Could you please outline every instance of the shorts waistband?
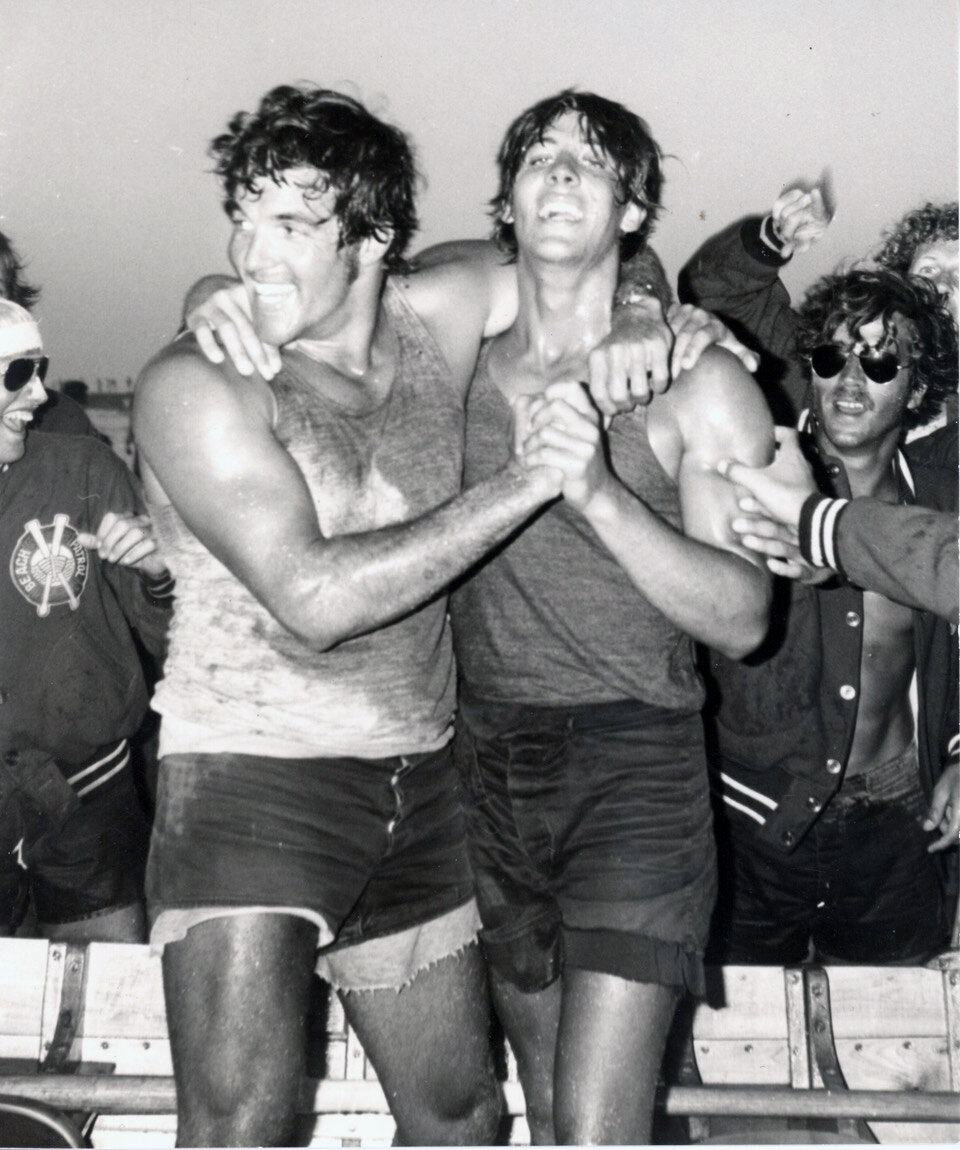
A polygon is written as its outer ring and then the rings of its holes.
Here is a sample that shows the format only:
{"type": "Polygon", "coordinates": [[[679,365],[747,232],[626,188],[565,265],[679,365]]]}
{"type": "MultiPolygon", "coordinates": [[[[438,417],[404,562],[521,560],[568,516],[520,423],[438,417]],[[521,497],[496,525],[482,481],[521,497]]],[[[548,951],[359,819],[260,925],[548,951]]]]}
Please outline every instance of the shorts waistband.
{"type": "Polygon", "coordinates": [[[837,796],[839,800],[864,798],[881,799],[892,799],[905,798],[919,790],[919,764],[917,743],[913,739],[901,753],[881,763],[854,774],[845,774],[837,796]]]}
{"type": "Polygon", "coordinates": [[[482,736],[523,731],[566,730],[584,730],[619,723],[653,724],[663,721],[672,721],[700,713],[696,710],[677,710],[633,699],[618,700],[570,705],[544,706],[537,704],[490,702],[480,701],[463,696],[460,705],[461,716],[468,727],[482,736]]]}

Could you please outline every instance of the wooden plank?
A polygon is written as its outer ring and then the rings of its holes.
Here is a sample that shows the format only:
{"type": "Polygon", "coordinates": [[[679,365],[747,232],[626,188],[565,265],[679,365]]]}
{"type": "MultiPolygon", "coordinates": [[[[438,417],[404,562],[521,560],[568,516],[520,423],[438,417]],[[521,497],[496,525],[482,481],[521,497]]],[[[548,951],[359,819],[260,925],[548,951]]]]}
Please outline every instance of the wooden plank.
{"type": "Polygon", "coordinates": [[[704,1084],[722,1084],[791,1085],[788,1043],[782,1039],[760,1039],[745,1043],[742,1039],[695,1039],[694,1049],[698,1070],[704,1084]]]}
{"type": "Polygon", "coordinates": [[[740,1038],[745,1040],[787,1038],[787,1025],[784,1007],[783,968],[766,967],[728,966],[719,971],[723,994],[723,1006],[717,1010],[706,1004],[700,1004],[695,1012],[693,1025],[695,1038],[740,1038]]]}
{"type": "Polygon", "coordinates": [[[0,939],[0,1057],[37,1060],[41,1059],[41,1028],[46,978],[48,944],[46,940],[0,939]]]}
{"type": "Polygon", "coordinates": [[[828,970],[834,1034],[836,1038],[905,1038],[945,1036],[946,1020],[943,997],[943,975],[940,970],[928,967],[875,967],[831,966],[828,970]]]}
{"type": "Polygon", "coordinates": [[[87,961],[85,1007],[80,1032],[84,1037],[115,1039],[166,1040],[167,1029],[160,960],[145,945],[93,943],[87,947],[87,961]]]}

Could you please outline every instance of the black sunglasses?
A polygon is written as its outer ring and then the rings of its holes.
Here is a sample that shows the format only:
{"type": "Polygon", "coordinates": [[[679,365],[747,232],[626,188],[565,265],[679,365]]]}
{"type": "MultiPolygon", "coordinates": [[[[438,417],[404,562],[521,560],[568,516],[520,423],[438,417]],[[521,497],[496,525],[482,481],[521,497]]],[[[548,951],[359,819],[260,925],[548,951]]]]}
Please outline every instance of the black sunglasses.
{"type": "Polygon", "coordinates": [[[4,371],[3,376],[4,387],[9,392],[16,392],[37,377],[42,384],[47,374],[49,359],[46,355],[35,358],[22,357],[11,360],[4,371]]]}
{"type": "MultiPolygon", "coordinates": [[[[845,352],[836,344],[828,344],[815,347],[809,356],[813,370],[820,378],[829,379],[839,375],[853,351],[845,352]]],[[[898,355],[891,350],[878,355],[860,353],[857,357],[864,373],[874,383],[883,384],[891,382],[903,365],[899,363],[898,355]]]]}

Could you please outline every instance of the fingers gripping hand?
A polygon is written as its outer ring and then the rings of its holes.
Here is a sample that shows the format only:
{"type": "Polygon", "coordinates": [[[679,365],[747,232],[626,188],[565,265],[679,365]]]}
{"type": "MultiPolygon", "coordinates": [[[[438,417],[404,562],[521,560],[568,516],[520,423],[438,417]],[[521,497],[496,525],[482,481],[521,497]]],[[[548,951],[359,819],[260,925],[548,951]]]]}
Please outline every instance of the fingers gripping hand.
{"type": "Polygon", "coordinates": [[[588,354],[589,392],[602,415],[612,416],[648,403],[654,394],[664,392],[670,383],[669,362],[673,339],[671,329],[659,315],[630,307],[618,309],[615,313],[612,331],[588,354]]]}
{"type": "Polygon", "coordinates": [[[96,533],[79,533],[79,542],[89,550],[95,550],[102,560],[124,566],[132,567],[152,577],[156,577],[166,572],[166,566],[158,550],[149,515],[121,514],[107,512],[101,521],[96,533]]]}
{"type": "Polygon", "coordinates": [[[929,852],[935,852],[957,846],[960,839],[960,764],[953,762],[946,768],[935,786],[926,818],[923,823],[923,829],[927,831],[939,832],[939,837],[927,847],[929,852]]]}
{"type": "Polygon", "coordinates": [[[737,357],[748,371],[754,372],[759,364],[759,357],[739,341],[725,324],[715,315],[693,304],[672,304],[668,312],[668,319],[674,335],[674,345],[670,363],[671,377],[675,378],[682,371],[693,367],[707,347],[714,344],[730,351],[737,357]]]}
{"type": "Polygon", "coordinates": [[[598,413],[579,383],[559,383],[550,385],[531,413],[529,432],[523,444],[524,465],[549,467],[562,475],[562,495],[582,511],[609,478],[604,452],[598,413]]]}
{"type": "Polygon", "coordinates": [[[752,512],[760,506],[772,518],[795,529],[799,523],[800,513],[806,498],[817,489],[811,468],[802,452],[797,432],[793,429],[777,426],[775,430],[776,450],[773,462],[767,468],[753,468],[734,460],[724,459],[717,464],[717,468],[724,476],[743,489],[754,502],[740,503],[741,509],[752,512]]]}
{"type": "Polygon", "coordinates": [[[820,239],[831,221],[831,215],[825,202],[822,188],[817,186],[808,191],[798,188],[786,192],[775,201],[771,213],[774,230],[783,242],[782,255],[786,256],[805,251],[820,239]]]}
{"type": "Polygon", "coordinates": [[[773,573],[810,584],[822,582],[833,574],[830,570],[813,567],[803,557],[799,548],[796,530],[766,517],[761,508],[759,514],[735,516],[730,525],[744,546],[765,557],[767,566],[773,573]]]}
{"type": "Polygon", "coordinates": [[[251,319],[247,294],[240,283],[216,291],[187,314],[185,324],[195,335],[202,352],[212,362],[221,364],[227,355],[240,374],[251,375],[256,369],[265,379],[272,379],[279,370],[281,361],[278,349],[262,342],[256,332],[251,319]]]}

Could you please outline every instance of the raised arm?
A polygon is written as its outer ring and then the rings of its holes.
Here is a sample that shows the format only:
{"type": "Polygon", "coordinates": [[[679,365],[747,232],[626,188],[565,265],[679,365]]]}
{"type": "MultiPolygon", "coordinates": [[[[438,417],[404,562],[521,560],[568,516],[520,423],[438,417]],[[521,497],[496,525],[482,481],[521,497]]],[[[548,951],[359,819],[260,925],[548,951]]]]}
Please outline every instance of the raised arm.
{"type": "Polygon", "coordinates": [[[780,278],[780,270],[795,252],[803,251],[819,238],[831,219],[821,192],[817,187],[808,193],[795,189],[780,196],[765,216],[750,216],[731,225],[705,242],[684,266],[679,277],[679,294],[681,301],[694,304],[715,313],[732,326],[736,334],[747,341],[765,357],[758,375],[780,422],[794,424],[804,401],[806,383],[795,357],[796,316],[792,309],[790,298],[780,278]]]}
{"type": "MultiPolygon", "coordinates": [[[[691,636],[733,658],[743,657],[759,644],[766,633],[771,587],[761,561],[742,546],[728,527],[736,508],[736,489],[714,470],[719,458],[732,456],[756,464],[768,462],[773,450],[772,421],[760,391],[734,358],[721,350],[711,349],[692,372],[682,375],[673,388],[650,407],[647,424],[651,445],[665,471],[677,479],[684,530],[678,531],[621,484],[606,466],[603,452],[593,452],[587,470],[572,475],[563,465],[563,452],[579,457],[576,442],[565,442],[554,428],[564,417],[548,403],[576,403],[576,396],[547,389],[548,404],[540,414],[540,439],[530,444],[529,462],[559,468],[565,472],[564,496],[576,505],[643,595],[674,623],[691,636]]],[[[580,425],[576,436],[587,440],[591,433],[580,425]]]]}
{"type": "Polygon", "coordinates": [[[545,472],[527,472],[515,461],[484,483],[416,519],[374,531],[330,537],[323,534],[309,490],[295,461],[273,436],[273,393],[260,379],[227,379],[224,371],[209,364],[194,347],[181,344],[166,350],[145,369],[136,389],[134,429],[142,455],[147,493],[151,502],[171,502],[194,534],[260,601],[282,625],[310,644],[323,650],[400,618],[443,591],[447,585],[559,490],[557,482],[545,472]]]}

